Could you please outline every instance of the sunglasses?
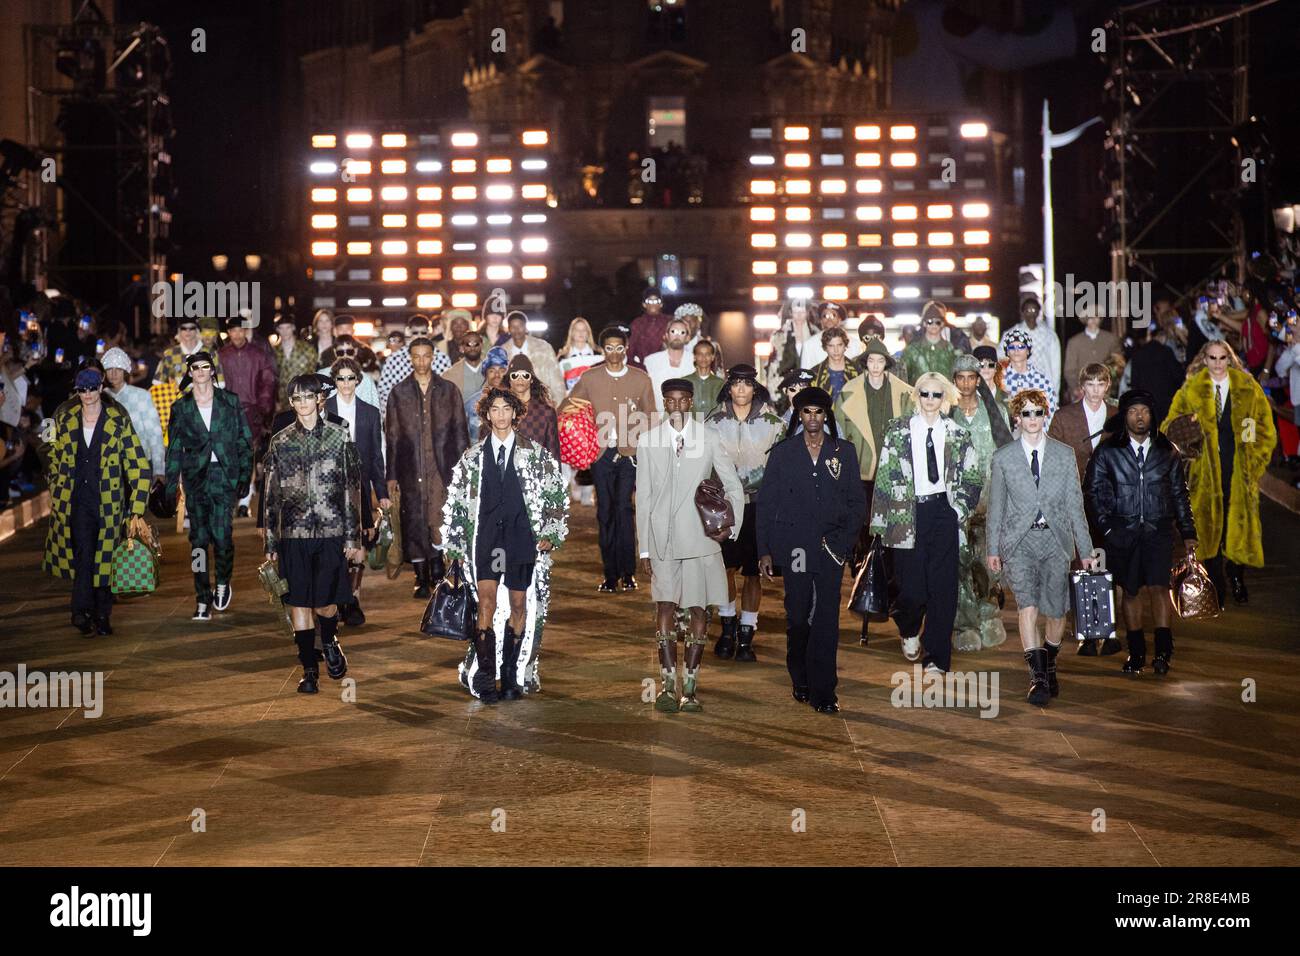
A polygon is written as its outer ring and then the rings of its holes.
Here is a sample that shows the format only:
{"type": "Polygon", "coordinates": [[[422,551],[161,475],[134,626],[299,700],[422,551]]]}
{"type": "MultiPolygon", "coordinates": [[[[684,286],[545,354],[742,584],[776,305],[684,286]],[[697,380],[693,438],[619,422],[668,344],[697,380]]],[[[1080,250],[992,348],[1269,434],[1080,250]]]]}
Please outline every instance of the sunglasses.
{"type": "Polygon", "coordinates": [[[918,391],[918,395],[923,398],[936,399],[940,399],[944,398],[944,393],[941,391],[918,391]]]}
{"type": "Polygon", "coordinates": [[[196,371],[211,370],[213,365],[207,363],[197,363],[190,366],[190,371],[192,372],[196,371]]]}
{"type": "Polygon", "coordinates": [[[341,375],[335,377],[335,381],[340,382],[354,382],[358,381],[357,377],[353,375],[341,375]]]}
{"type": "Polygon", "coordinates": [[[1007,352],[1027,350],[1028,347],[1022,344],[1009,344],[1004,348],[1007,352]]]}
{"type": "Polygon", "coordinates": [[[940,320],[936,319],[927,319],[923,324],[927,326],[940,326],[944,323],[940,320]]]}
{"type": "Polygon", "coordinates": [[[78,393],[90,393],[99,391],[101,386],[91,386],[89,387],[76,387],[75,390],[78,393]]]}
{"type": "Polygon", "coordinates": [[[314,403],[317,401],[317,397],[315,393],[298,393],[291,396],[290,401],[293,403],[310,402],[314,403]]]}
{"type": "Polygon", "coordinates": [[[979,367],[983,369],[993,369],[997,367],[997,362],[993,361],[979,361],[979,367]]]}
{"type": "Polygon", "coordinates": [[[336,355],[343,356],[348,356],[355,355],[358,351],[354,348],[338,348],[336,351],[336,355]]]}
{"type": "Polygon", "coordinates": [[[533,376],[530,372],[524,371],[514,371],[509,373],[510,380],[531,380],[533,376]]]}
{"type": "Polygon", "coordinates": [[[1020,414],[1020,418],[1040,418],[1045,417],[1046,411],[1042,409],[1023,409],[1020,414]]]}
{"type": "Polygon", "coordinates": [[[621,345],[617,346],[612,346],[606,345],[603,350],[608,353],[623,353],[626,351],[626,347],[621,345]]]}

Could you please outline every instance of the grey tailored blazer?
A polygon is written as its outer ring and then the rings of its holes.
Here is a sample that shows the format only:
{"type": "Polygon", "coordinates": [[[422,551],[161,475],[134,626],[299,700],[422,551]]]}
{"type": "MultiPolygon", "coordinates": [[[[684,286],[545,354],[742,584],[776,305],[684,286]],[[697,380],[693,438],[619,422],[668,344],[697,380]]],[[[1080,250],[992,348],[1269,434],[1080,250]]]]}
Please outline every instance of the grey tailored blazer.
{"type": "Polygon", "coordinates": [[[731,535],[732,540],[738,538],[744,513],[744,492],[734,463],[725,452],[719,435],[714,426],[688,417],[683,434],[684,442],[680,459],[675,450],[675,434],[666,420],[657,427],[641,434],[637,443],[636,466],[636,517],[639,552],[657,560],[682,559],[720,554],[720,545],[705,535],[695,502],[695,493],[701,482],[716,473],[736,518],[731,535]]]}
{"type": "Polygon", "coordinates": [[[1017,548],[1041,510],[1067,558],[1073,559],[1076,549],[1080,557],[1089,557],[1092,547],[1074,451],[1071,447],[1045,435],[1040,456],[1040,483],[1036,486],[1021,440],[1016,440],[996,451],[992,457],[987,512],[987,555],[1000,557],[1005,561],[1017,548]]]}

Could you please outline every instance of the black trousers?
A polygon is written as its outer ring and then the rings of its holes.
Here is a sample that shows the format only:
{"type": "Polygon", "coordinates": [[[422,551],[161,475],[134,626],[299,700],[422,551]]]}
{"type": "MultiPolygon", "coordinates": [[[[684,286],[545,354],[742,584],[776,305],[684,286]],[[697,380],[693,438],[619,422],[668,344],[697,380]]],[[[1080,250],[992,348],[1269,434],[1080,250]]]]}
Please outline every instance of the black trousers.
{"type": "Polygon", "coordinates": [[[815,707],[836,701],[839,614],[843,569],[823,552],[809,561],[809,568],[801,573],[783,567],[784,601],[787,618],[787,666],[793,685],[809,687],[810,705],[815,707]]]}
{"type": "Polygon", "coordinates": [[[113,600],[110,587],[93,587],[93,581],[96,570],[96,557],[100,522],[98,512],[98,495],[74,493],[72,504],[71,527],[74,552],[73,561],[73,581],[72,612],[88,614],[106,618],[110,615],[113,600]]]}
{"type": "Polygon", "coordinates": [[[1227,578],[1244,578],[1244,567],[1227,559],[1225,553],[1231,503],[1232,460],[1230,456],[1225,460],[1221,455],[1222,494],[1223,502],[1223,525],[1219,553],[1214,557],[1204,561],[1204,565],[1216,590],[1220,606],[1224,606],[1227,592],[1227,578]]]}
{"type": "Polygon", "coordinates": [[[916,637],[924,621],[924,631],[921,635],[924,649],[924,664],[933,664],[946,671],[951,665],[951,640],[957,608],[958,576],[958,522],[956,512],[943,496],[916,505],[916,525],[915,546],[910,549],[892,548],[899,593],[894,618],[902,637],[916,637]]]}
{"type": "Polygon", "coordinates": [[[599,544],[603,563],[604,575],[607,579],[634,575],[636,569],[634,493],[635,489],[635,464],[631,458],[619,456],[616,462],[617,449],[607,449],[591,468],[597,496],[597,515],[599,527],[599,544]]]}

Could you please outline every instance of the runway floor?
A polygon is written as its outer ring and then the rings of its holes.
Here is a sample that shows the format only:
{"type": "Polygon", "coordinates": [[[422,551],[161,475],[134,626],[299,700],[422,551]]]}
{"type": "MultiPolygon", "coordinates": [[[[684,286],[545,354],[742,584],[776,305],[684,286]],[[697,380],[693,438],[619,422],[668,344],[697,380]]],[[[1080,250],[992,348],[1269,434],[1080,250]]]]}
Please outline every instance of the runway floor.
{"type": "Polygon", "coordinates": [[[659,714],[643,698],[644,681],[657,676],[648,588],[631,595],[597,595],[599,562],[592,509],[579,509],[555,570],[552,615],[542,647],[542,695],[489,708],[470,699],[454,678],[463,645],[421,638],[409,570],[395,582],[367,573],[365,627],[341,634],[357,686],[354,704],[325,679],[319,697],[296,695],[296,658],[253,577],[258,545],[249,520],[237,521],[237,574],[234,606],[208,624],[195,624],[185,539],[166,534],[163,588],[117,606],[112,637],[84,640],[68,625],[68,585],[40,573],[43,526],[0,545],[0,670],[103,670],[105,710],[97,720],[69,709],[0,709],[0,862],[11,865],[821,865],[1295,865],[1300,859],[1300,697],[1297,639],[1300,518],[1264,501],[1269,567],[1250,576],[1251,603],[1212,622],[1177,626],[1173,673],[1122,677],[1121,658],[1061,657],[1062,696],[1044,709],[1029,706],[1013,611],[1004,612],[1010,639],[998,649],[954,657],[954,668],[1000,672],[1000,713],[985,720],[973,709],[899,709],[890,704],[890,675],[906,669],[893,624],[874,625],[870,647],[859,647],[857,618],[844,612],[839,660],[841,715],[820,715],[790,698],[779,588],[766,591],[754,665],[706,658],[701,674],[702,714],[659,714]],[[1245,680],[1254,681],[1256,702],[1242,701],[1245,680]]]}

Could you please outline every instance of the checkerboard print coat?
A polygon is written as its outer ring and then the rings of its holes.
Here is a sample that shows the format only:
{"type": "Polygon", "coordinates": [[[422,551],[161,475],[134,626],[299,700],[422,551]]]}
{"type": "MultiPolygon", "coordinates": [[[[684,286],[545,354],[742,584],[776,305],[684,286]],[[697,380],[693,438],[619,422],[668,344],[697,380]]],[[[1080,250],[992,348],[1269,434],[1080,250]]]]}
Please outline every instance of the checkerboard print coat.
{"type": "MultiPolygon", "coordinates": [[[[124,409],[106,404],[102,411],[100,502],[99,510],[100,528],[96,549],[93,587],[109,587],[111,583],[113,553],[130,517],[145,515],[151,479],[151,465],[124,409]]],[[[43,569],[55,577],[73,579],[72,503],[77,447],[82,426],[82,411],[79,405],[60,416],[56,424],[56,435],[49,452],[48,478],[51,501],[51,513],[43,562],[43,569]]]]}

